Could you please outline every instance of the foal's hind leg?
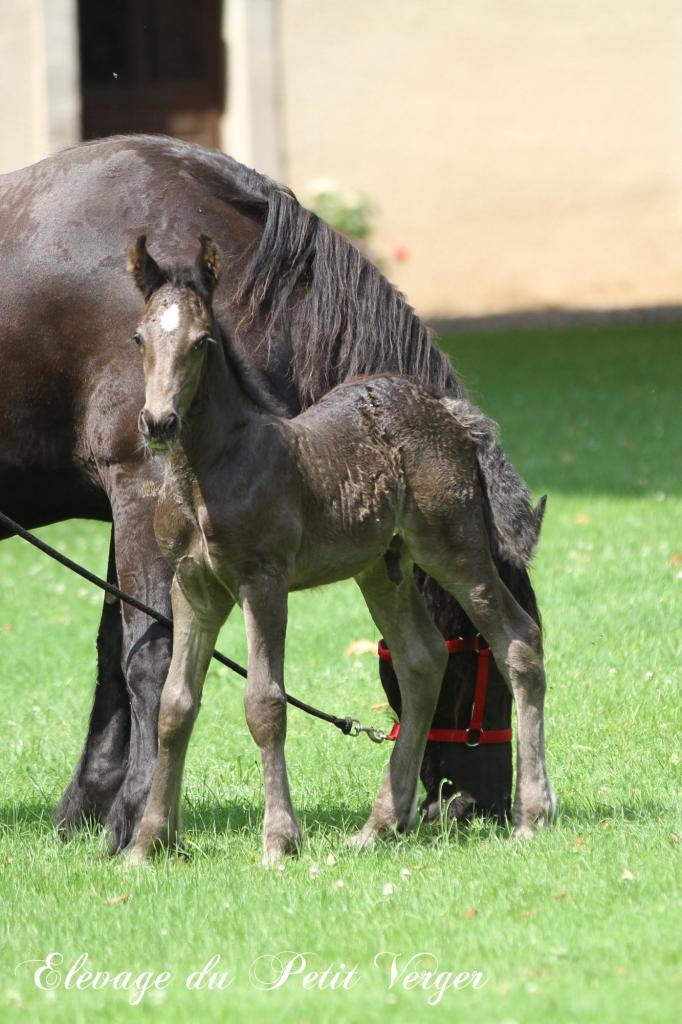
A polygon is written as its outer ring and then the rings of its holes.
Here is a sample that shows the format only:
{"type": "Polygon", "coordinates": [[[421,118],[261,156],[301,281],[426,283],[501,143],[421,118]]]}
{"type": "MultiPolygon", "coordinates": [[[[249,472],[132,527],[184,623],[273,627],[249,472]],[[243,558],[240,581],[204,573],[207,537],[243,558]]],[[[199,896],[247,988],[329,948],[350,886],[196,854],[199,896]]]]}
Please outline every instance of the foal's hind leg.
{"type": "Polygon", "coordinates": [[[286,700],[284,688],[284,651],[287,615],[287,587],[284,579],[276,575],[261,575],[240,589],[248,641],[248,675],[244,701],[248,726],[261,754],[263,764],[265,796],[263,863],[267,868],[277,863],[284,854],[297,852],[301,843],[301,835],[291,802],[284,751],[286,732],[286,700]]]}
{"type": "Polygon", "coordinates": [[[429,616],[414,582],[411,559],[403,559],[402,579],[397,585],[389,579],[384,558],[356,578],[372,617],[390,647],[400,690],[402,710],[400,732],[390,759],[388,770],[368,820],[352,842],[360,847],[371,843],[377,835],[391,829],[408,831],[415,815],[418,777],[428,734],[447,661],[447,652],[442,637],[429,616]]]}
{"type": "Polygon", "coordinates": [[[517,713],[517,779],[514,811],[515,833],[520,836],[532,835],[534,824],[542,824],[554,818],[556,800],[548,778],[545,762],[543,709],[546,686],[540,628],[520,606],[501,580],[490,557],[487,535],[482,520],[474,518],[448,538],[448,528],[433,529],[417,539],[410,537],[414,557],[423,568],[458,600],[479,632],[486,637],[498,667],[514,697],[517,713]]]}

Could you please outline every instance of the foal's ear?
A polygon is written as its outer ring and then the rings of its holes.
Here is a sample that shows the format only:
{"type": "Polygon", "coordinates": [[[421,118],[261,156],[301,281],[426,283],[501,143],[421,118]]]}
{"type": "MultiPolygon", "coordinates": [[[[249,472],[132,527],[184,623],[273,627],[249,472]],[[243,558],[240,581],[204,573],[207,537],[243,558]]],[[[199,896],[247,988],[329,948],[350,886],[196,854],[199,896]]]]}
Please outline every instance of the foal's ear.
{"type": "Polygon", "coordinates": [[[165,279],[158,265],[148,252],[146,246],[146,235],[141,235],[129,251],[127,266],[128,272],[132,274],[136,285],[143,295],[146,301],[154,291],[164,283],[165,279]]]}
{"type": "Polygon", "coordinates": [[[203,234],[199,236],[201,249],[197,259],[197,269],[203,284],[209,293],[212,294],[216,287],[220,276],[221,264],[220,250],[210,237],[203,234]]]}

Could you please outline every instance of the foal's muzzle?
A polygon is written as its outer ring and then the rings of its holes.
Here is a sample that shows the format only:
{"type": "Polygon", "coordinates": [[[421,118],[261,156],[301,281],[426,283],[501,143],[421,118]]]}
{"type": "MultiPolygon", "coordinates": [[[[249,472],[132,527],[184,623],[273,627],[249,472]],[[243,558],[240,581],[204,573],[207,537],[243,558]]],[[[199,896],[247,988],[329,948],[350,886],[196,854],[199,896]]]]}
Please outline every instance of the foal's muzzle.
{"type": "Polygon", "coordinates": [[[179,429],[179,419],[176,413],[172,411],[159,417],[154,416],[147,408],[143,408],[139,414],[138,423],[139,430],[149,447],[162,449],[168,447],[176,440],[179,429]]]}

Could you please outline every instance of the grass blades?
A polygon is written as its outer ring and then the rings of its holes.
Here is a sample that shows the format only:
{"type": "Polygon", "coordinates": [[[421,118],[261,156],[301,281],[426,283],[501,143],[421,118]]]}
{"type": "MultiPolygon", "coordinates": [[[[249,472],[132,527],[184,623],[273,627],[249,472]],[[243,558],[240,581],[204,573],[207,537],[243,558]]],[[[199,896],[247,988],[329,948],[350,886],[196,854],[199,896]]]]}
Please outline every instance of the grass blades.
{"type": "MultiPolygon", "coordinates": [[[[50,815],[80,753],[91,697],[100,594],[16,539],[0,546],[0,696],[4,713],[0,722],[0,1019],[57,1022],[144,1020],[315,1021],[359,1022],[446,1019],[465,1023],[676,1021],[680,1003],[680,695],[682,575],[682,360],[677,327],[656,325],[452,336],[443,342],[480,405],[501,424],[503,443],[536,497],[550,493],[534,577],[545,624],[548,684],[548,768],[560,800],[557,824],[530,843],[510,842],[507,831],[478,820],[468,829],[440,822],[359,855],[343,843],[369,812],[389,751],[290,711],[287,747],[293,793],[306,835],[302,858],[268,874],[260,867],[261,769],[241,711],[242,681],[218,666],[212,666],[188,759],[184,803],[187,858],[163,857],[154,867],[131,871],[105,857],[102,835],[90,828],[65,845],[53,833],[50,815]],[[87,954],[80,971],[109,972],[82,988],[65,986],[69,966],[87,954]],[[64,959],[43,975],[44,991],[34,984],[34,972],[55,951],[64,959]],[[428,972],[415,985],[404,971],[428,972]]],[[[377,636],[352,583],[291,597],[286,676],[292,693],[323,708],[387,726],[374,656],[345,654],[351,641],[377,636]]],[[[41,531],[52,543],[102,575],[106,567],[108,529],[98,524],[72,522],[41,531]]],[[[220,637],[220,648],[243,664],[246,657],[241,616],[235,613],[220,637]]]]}

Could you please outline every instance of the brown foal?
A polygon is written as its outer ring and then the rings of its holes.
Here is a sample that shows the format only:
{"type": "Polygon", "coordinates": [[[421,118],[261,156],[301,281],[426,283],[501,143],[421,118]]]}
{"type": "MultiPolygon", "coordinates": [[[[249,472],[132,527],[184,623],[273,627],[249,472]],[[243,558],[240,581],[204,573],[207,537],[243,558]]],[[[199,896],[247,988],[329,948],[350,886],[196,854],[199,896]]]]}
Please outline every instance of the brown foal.
{"type": "Polygon", "coordinates": [[[156,843],[176,843],[179,837],[181,784],[185,757],[216,635],[236,602],[243,608],[248,638],[248,678],[244,698],[248,725],[262,755],[265,787],[264,862],[268,866],[300,846],[301,835],[291,802],[285,759],[284,650],[288,592],[352,577],[357,581],[373,619],[391,649],[402,698],[401,728],[386,775],[368,819],[353,841],[362,847],[384,832],[408,830],[414,817],[419,768],[447,660],[447,651],[414,583],[413,564],[417,563],[459,601],[476,627],[484,636],[517,704],[518,733],[515,832],[524,836],[554,815],[555,799],[545,768],[543,712],[545,684],[540,630],[503,585],[491,557],[487,521],[490,511],[478,468],[477,450],[495,426],[466,400],[438,396],[410,379],[392,375],[369,376],[341,385],[300,415],[290,419],[245,365],[213,314],[212,298],[221,267],[217,247],[204,235],[195,267],[160,268],[148,253],[143,236],[130,253],[130,269],[147,303],[134,340],[142,351],[146,394],[138,425],[150,451],[164,454],[165,478],[155,517],[156,539],[175,572],[171,591],[174,626],[173,656],[161,699],[158,760],[141,826],[127,853],[132,861],[144,860],[156,843]]]}

